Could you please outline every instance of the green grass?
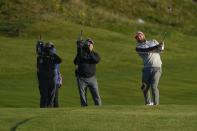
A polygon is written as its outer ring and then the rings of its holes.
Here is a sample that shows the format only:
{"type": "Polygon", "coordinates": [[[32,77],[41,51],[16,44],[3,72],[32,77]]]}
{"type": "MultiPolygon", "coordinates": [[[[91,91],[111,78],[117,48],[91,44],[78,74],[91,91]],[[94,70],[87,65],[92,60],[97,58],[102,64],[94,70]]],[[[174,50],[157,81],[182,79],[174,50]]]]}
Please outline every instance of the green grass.
{"type": "Polygon", "coordinates": [[[114,131],[173,131],[177,130],[182,131],[192,131],[196,130],[197,126],[197,115],[196,106],[187,105],[183,106],[179,105],[164,105],[155,107],[147,106],[108,106],[98,107],[78,108],[70,107],[66,108],[52,109],[18,108],[0,108],[0,120],[1,124],[0,129],[2,131],[7,130],[16,131],[14,130],[21,131],[55,131],[114,131]]]}
{"type": "MultiPolygon", "coordinates": [[[[75,42],[81,28],[84,28],[84,37],[91,37],[95,42],[95,50],[98,51],[101,56],[101,61],[97,67],[97,76],[102,100],[104,105],[143,105],[143,100],[140,88],[141,80],[141,73],[142,63],[140,58],[135,51],[135,42],[131,34],[133,34],[132,29],[127,35],[123,33],[119,33],[103,29],[81,26],[67,22],[62,23],[49,24],[47,29],[52,31],[44,33],[43,38],[46,41],[50,41],[54,42],[58,53],[62,58],[63,62],[61,66],[61,71],[63,75],[63,85],[60,91],[60,103],[62,107],[75,106],[79,106],[79,99],[74,72],[73,58],[74,58],[76,51],[76,47],[75,42]],[[62,26],[64,29],[60,30],[62,26]]],[[[38,107],[39,103],[39,94],[36,75],[36,63],[35,44],[38,39],[31,37],[27,36],[18,38],[0,37],[1,44],[0,53],[1,58],[0,63],[0,86],[0,107],[38,107]]],[[[197,63],[196,61],[197,55],[195,47],[195,41],[197,41],[196,37],[187,36],[173,30],[170,30],[166,40],[166,51],[162,54],[163,64],[163,75],[161,79],[159,87],[160,91],[161,104],[195,105],[197,102],[196,91],[197,93],[196,83],[197,85],[196,76],[197,71],[196,68],[197,63]]],[[[160,35],[152,35],[148,34],[148,39],[154,38],[159,39],[160,35]]],[[[89,93],[88,94],[90,106],[93,104],[89,93]]],[[[33,28],[30,27],[28,31],[32,35],[33,28]]],[[[37,25],[38,27],[43,24],[37,25]]]]}
{"type": "Polygon", "coordinates": [[[13,36],[20,36],[29,33],[23,31],[36,23],[41,21],[45,21],[47,23],[41,27],[43,28],[33,28],[36,33],[39,33],[47,28],[49,22],[56,20],[57,21],[69,21],[73,23],[94,27],[100,28],[104,28],[109,30],[113,30],[117,32],[121,32],[128,33],[132,27],[132,30],[137,30],[142,29],[147,31],[148,30],[153,34],[157,33],[158,31],[170,26],[183,33],[189,35],[196,36],[197,34],[196,26],[197,16],[196,11],[197,13],[196,2],[193,0],[161,0],[109,0],[62,0],[64,1],[56,0],[47,0],[43,1],[37,0],[30,0],[26,1],[22,0],[14,1],[2,0],[0,3],[0,34],[8,35],[13,36]],[[139,24],[137,21],[139,18],[144,20],[146,24],[139,24]],[[171,6],[172,12],[168,11],[171,6]]]}
{"type": "Polygon", "coordinates": [[[196,106],[197,102],[196,92],[197,78],[197,62],[196,41],[197,43],[196,16],[196,4],[191,0],[186,1],[174,0],[170,3],[169,1],[149,0],[150,1],[140,0],[93,0],[65,0],[60,6],[56,0],[36,1],[26,1],[22,0],[14,1],[9,1],[5,0],[0,3],[0,92],[0,131],[9,130],[13,131],[17,130],[32,131],[44,130],[63,131],[106,131],[162,131],[166,130],[173,131],[192,131],[196,130],[197,120],[196,106]],[[163,67],[163,74],[161,78],[159,86],[160,94],[160,106],[151,107],[147,106],[143,106],[143,96],[140,89],[142,61],[135,51],[135,41],[133,37],[137,30],[141,30],[146,33],[147,39],[155,39],[160,40],[162,32],[167,31],[165,51],[162,55],[163,67]],[[44,41],[50,41],[54,42],[58,53],[63,60],[61,67],[61,71],[63,75],[63,85],[59,92],[60,109],[39,109],[39,94],[36,73],[36,59],[35,46],[37,39],[41,33],[44,41]],[[73,59],[76,53],[76,45],[75,43],[81,29],[84,29],[84,38],[91,37],[95,42],[95,50],[98,51],[101,57],[101,61],[97,66],[97,76],[103,107],[92,107],[93,104],[90,93],[88,91],[88,100],[90,107],[86,108],[80,108],[79,97],[74,72],[75,68],[73,64],[73,59]],[[173,11],[170,17],[167,11],[169,4],[172,4],[173,11]],[[145,20],[145,24],[140,24],[136,21],[139,17],[145,20]],[[20,30],[20,35],[15,31],[18,27],[20,30]],[[5,37],[9,35],[15,36],[19,35],[19,37],[5,37]]]}

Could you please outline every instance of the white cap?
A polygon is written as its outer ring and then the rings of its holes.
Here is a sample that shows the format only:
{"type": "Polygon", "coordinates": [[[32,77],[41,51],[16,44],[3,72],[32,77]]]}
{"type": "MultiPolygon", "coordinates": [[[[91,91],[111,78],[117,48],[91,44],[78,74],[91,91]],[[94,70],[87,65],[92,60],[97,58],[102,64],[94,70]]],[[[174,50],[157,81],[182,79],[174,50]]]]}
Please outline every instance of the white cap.
{"type": "Polygon", "coordinates": [[[138,31],[135,35],[134,39],[135,38],[140,34],[144,34],[143,35],[145,34],[141,31],[138,31]]]}

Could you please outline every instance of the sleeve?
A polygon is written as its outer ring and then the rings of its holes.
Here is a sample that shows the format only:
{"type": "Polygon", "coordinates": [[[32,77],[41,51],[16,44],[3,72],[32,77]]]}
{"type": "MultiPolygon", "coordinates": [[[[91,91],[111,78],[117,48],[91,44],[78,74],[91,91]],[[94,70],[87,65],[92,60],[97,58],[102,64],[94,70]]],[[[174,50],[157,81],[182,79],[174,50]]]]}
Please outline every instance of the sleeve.
{"type": "Polygon", "coordinates": [[[100,57],[98,53],[94,52],[90,52],[90,57],[91,61],[95,64],[99,63],[100,59],[100,57]]]}
{"type": "Polygon", "coordinates": [[[77,53],[77,54],[74,60],[74,64],[77,65],[81,62],[89,61],[91,59],[88,57],[88,53],[84,52],[80,52],[82,53],[77,53]]]}
{"type": "Polygon", "coordinates": [[[136,47],[136,52],[141,53],[154,53],[154,52],[156,53],[160,53],[162,50],[163,49],[165,48],[155,40],[153,40],[150,45],[147,46],[149,47],[143,48],[139,46],[136,47]]]}
{"type": "Polygon", "coordinates": [[[74,62],[75,65],[78,65],[80,63],[80,59],[79,54],[77,54],[73,62],[74,62]]]}
{"type": "Polygon", "coordinates": [[[62,61],[62,59],[56,54],[54,54],[54,58],[56,58],[54,60],[56,64],[60,64],[62,61]]]}
{"type": "Polygon", "coordinates": [[[160,42],[160,44],[158,41],[154,40],[152,41],[156,44],[157,48],[157,49],[153,51],[160,53],[163,51],[164,51],[164,42],[160,42]]]}

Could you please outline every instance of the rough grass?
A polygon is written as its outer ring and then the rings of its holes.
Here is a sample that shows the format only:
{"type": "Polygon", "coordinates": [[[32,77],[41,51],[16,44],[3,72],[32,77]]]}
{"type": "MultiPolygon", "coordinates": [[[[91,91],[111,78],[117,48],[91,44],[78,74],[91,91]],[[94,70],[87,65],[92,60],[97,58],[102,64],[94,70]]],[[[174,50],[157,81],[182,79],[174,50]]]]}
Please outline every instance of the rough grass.
{"type": "MultiPolygon", "coordinates": [[[[70,21],[70,22],[88,26],[100,28],[104,28],[110,30],[127,33],[131,28],[137,30],[141,29],[146,30],[149,28],[151,34],[158,33],[153,30],[161,30],[170,26],[188,35],[197,36],[196,24],[197,18],[196,11],[197,13],[196,3],[192,0],[168,0],[164,1],[158,0],[96,0],[66,0],[62,1],[56,0],[47,0],[43,1],[37,0],[25,0],[12,1],[2,0],[0,3],[0,33],[5,35],[6,34],[12,36],[21,36],[31,32],[23,32],[28,28],[36,23],[44,20],[47,24],[51,22],[56,20],[61,21],[70,21]],[[144,25],[139,23],[137,19],[142,19],[145,23],[144,25]],[[172,11],[168,10],[171,9],[172,11]]],[[[47,25],[43,25],[41,29],[33,29],[37,34],[44,29],[46,29],[47,25]]]]}

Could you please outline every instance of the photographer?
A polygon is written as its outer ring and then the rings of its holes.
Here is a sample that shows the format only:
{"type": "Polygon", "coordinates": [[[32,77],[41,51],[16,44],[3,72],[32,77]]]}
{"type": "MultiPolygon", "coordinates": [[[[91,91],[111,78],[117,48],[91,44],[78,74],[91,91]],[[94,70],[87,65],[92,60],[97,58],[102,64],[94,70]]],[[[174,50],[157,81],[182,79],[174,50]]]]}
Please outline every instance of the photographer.
{"type": "Polygon", "coordinates": [[[56,79],[55,79],[57,74],[56,71],[57,64],[59,64],[62,62],[61,58],[57,55],[55,53],[55,49],[53,44],[52,43],[48,43],[44,44],[44,42],[40,41],[39,40],[36,46],[37,47],[36,51],[37,49],[37,75],[39,84],[40,98],[40,106],[41,108],[48,107],[54,107],[54,101],[56,93],[57,88],[56,85],[56,79]]]}
{"type": "Polygon", "coordinates": [[[95,105],[100,106],[101,104],[101,99],[99,93],[97,81],[95,74],[96,74],[96,64],[99,63],[100,59],[99,54],[93,51],[93,46],[94,42],[90,39],[85,40],[87,41],[78,41],[77,44],[77,54],[74,60],[74,64],[77,65],[76,73],[77,81],[80,97],[81,105],[82,107],[87,106],[88,106],[86,93],[88,87],[90,91],[95,104],[95,105]]]}

